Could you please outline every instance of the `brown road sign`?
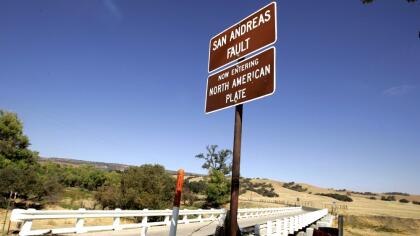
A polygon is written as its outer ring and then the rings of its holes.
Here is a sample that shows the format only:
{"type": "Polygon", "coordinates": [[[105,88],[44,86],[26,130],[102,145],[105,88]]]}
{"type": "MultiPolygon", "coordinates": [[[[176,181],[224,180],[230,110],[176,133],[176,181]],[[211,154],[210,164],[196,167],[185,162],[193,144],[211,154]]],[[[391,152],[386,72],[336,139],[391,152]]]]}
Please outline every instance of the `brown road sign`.
{"type": "Polygon", "coordinates": [[[252,101],[256,99],[271,95],[275,92],[275,47],[271,47],[258,54],[235,65],[209,76],[207,81],[206,96],[205,112],[209,113],[237,105],[252,101]]]}
{"type": "Polygon", "coordinates": [[[229,63],[237,60],[259,49],[276,42],[277,38],[276,2],[272,2],[244,19],[215,36],[210,40],[209,47],[209,58],[208,71],[211,72],[229,63]]]}

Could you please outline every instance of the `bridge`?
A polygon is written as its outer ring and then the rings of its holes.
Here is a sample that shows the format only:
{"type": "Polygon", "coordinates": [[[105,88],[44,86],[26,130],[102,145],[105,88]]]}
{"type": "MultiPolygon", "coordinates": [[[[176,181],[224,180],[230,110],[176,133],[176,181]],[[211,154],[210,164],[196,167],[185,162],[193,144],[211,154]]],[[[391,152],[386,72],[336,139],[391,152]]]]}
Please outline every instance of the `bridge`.
{"type": "MultiPolygon", "coordinates": [[[[168,235],[171,222],[172,211],[168,209],[166,210],[123,210],[119,209],[111,210],[88,210],[84,209],[74,210],[40,210],[30,209],[26,210],[16,209],[12,211],[11,222],[18,222],[22,225],[19,234],[23,236],[30,235],[61,234],[77,234],[85,236],[98,235],[116,235],[129,236],[133,235],[152,236],[159,236],[168,235]],[[53,220],[56,219],[75,219],[75,227],[65,228],[32,229],[32,223],[36,220],[53,220]],[[86,226],[84,220],[91,218],[113,218],[113,225],[86,226]],[[121,224],[121,218],[134,218],[141,219],[139,223],[131,223],[121,224]]],[[[322,209],[320,210],[300,207],[287,207],[283,208],[260,208],[238,209],[238,223],[242,231],[258,235],[277,235],[284,236],[295,233],[320,220],[326,221],[326,225],[331,224],[332,219],[328,217],[328,209],[322,209]]],[[[213,235],[217,226],[222,224],[226,215],[226,209],[193,210],[185,209],[179,212],[178,228],[177,235],[213,235]]]]}

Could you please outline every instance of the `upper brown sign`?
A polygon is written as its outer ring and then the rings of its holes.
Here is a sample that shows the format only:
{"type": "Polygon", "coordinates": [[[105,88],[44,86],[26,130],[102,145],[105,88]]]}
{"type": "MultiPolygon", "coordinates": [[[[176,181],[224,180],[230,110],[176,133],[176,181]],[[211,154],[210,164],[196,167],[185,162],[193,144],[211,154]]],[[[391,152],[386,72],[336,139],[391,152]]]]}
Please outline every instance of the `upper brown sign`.
{"type": "Polygon", "coordinates": [[[275,90],[275,47],[270,47],[264,51],[235,65],[209,76],[207,81],[205,113],[209,113],[247,102],[273,94],[275,90]]]}
{"type": "Polygon", "coordinates": [[[277,38],[276,2],[272,2],[224,31],[215,36],[210,40],[209,47],[209,60],[208,71],[211,72],[227,64],[251,53],[263,47],[276,42],[277,38]]]}

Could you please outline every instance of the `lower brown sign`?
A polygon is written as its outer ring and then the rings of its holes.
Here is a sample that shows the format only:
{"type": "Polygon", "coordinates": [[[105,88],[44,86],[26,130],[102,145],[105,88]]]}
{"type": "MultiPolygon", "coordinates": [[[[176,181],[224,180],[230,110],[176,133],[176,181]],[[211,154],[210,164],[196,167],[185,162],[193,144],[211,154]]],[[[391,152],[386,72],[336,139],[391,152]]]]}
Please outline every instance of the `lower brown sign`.
{"type": "Polygon", "coordinates": [[[271,47],[258,54],[235,65],[225,69],[215,74],[209,76],[207,81],[206,96],[205,112],[209,113],[255,100],[266,96],[271,95],[275,92],[275,47],[271,47]]]}

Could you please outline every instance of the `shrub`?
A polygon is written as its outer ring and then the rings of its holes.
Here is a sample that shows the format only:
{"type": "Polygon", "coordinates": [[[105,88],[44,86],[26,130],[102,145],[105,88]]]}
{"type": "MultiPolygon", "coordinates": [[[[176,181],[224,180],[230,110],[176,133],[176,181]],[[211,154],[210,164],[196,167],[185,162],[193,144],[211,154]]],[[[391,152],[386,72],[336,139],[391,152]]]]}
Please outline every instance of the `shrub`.
{"type": "Polygon", "coordinates": [[[377,200],[376,197],[372,196],[367,199],[376,200],[377,200]]]}
{"type": "Polygon", "coordinates": [[[349,196],[345,195],[338,194],[332,193],[317,193],[319,194],[315,194],[317,195],[329,197],[333,198],[340,201],[350,202],[354,201],[349,196]]]}
{"type": "Polygon", "coordinates": [[[412,201],[413,204],[420,205],[420,202],[418,201],[412,201]]]}
{"type": "Polygon", "coordinates": [[[383,196],[382,195],[381,200],[386,201],[396,201],[396,200],[395,196],[383,196]]]}
{"type": "Polygon", "coordinates": [[[207,187],[208,187],[206,182],[203,180],[201,180],[197,182],[191,182],[190,184],[190,188],[193,193],[205,193],[207,191],[207,187]]]}
{"type": "Polygon", "coordinates": [[[9,197],[10,192],[16,192],[18,198],[29,204],[41,205],[48,202],[53,202],[57,200],[58,196],[62,189],[62,187],[58,182],[57,177],[47,172],[36,163],[30,163],[22,161],[8,163],[2,167],[0,167],[0,196],[9,197]]]}
{"type": "Polygon", "coordinates": [[[193,206],[196,201],[198,198],[194,193],[188,190],[187,190],[182,193],[182,200],[184,205],[186,205],[193,206]]]}
{"type": "Polygon", "coordinates": [[[130,167],[123,172],[119,184],[109,183],[109,186],[103,186],[98,188],[98,192],[95,196],[96,200],[105,208],[107,207],[112,209],[117,207],[125,209],[142,209],[146,208],[151,209],[162,209],[170,207],[173,197],[175,183],[175,179],[165,171],[164,167],[159,165],[143,165],[138,167],[130,167]]]}
{"type": "Polygon", "coordinates": [[[283,186],[285,188],[296,191],[301,192],[306,192],[307,190],[308,189],[301,186],[302,185],[297,184],[294,182],[290,182],[288,183],[284,183],[283,186]]]}
{"type": "Polygon", "coordinates": [[[406,199],[400,199],[399,202],[402,203],[409,203],[410,201],[406,199]]]}
{"type": "Polygon", "coordinates": [[[356,194],[365,195],[376,196],[377,194],[370,192],[361,192],[351,191],[351,193],[356,194]]]}
{"type": "Polygon", "coordinates": [[[198,199],[197,194],[207,194],[207,191],[208,187],[207,182],[203,180],[197,181],[190,181],[191,177],[189,177],[184,181],[182,197],[183,204],[186,205],[193,206],[198,199]]]}
{"type": "Polygon", "coordinates": [[[209,175],[210,179],[208,184],[207,193],[206,206],[208,207],[212,207],[217,208],[230,201],[230,181],[228,181],[222,171],[221,171],[214,169],[212,169],[209,175]]]}
{"type": "Polygon", "coordinates": [[[255,192],[263,196],[268,197],[276,197],[280,196],[274,191],[274,188],[270,182],[270,184],[264,183],[252,183],[249,178],[244,178],[246,179],[242,179],[241,183],[241,187],[240,194],[242,194],[246,192],[247,190],[255,192]]]}

